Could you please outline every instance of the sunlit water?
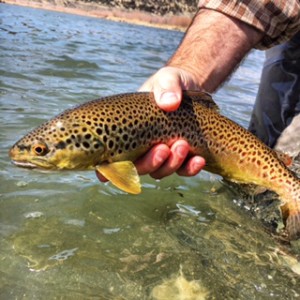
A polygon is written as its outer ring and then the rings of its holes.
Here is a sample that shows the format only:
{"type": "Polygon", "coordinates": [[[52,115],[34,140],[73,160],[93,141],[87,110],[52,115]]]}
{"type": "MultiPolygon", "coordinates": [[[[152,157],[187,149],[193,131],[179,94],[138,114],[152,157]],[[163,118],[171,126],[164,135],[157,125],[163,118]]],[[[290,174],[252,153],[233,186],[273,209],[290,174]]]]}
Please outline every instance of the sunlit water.
{"type": "MultiPolygon", "coordinates": [[[[182,37],[182,33],[57,13],[0,4],[0,120],[1,124],[0,189],[0,299],[7,299],[296,299],[300,293],[298,262],[284,253],[282,248],[263,227],[261,223],[235,204],[237,195],[221,182],[219,177],[204,172],[193,178],[181,178],[175,175],[158,182],[146,176],[142,178],[143,194],[136,196],[127,195],[108,184],[99,184],[93,172],[44,172],[17,168],[10,163],[7,153],[10,146],[29,130],[65,109],[86,101],[106,95],[137,90],[140,85],[169,58],[182,37]]],[[[246,127],[248,123],[258,85],[264,54],[253,51],[232,78],[215,96],[224,114],[246,127]]]]}

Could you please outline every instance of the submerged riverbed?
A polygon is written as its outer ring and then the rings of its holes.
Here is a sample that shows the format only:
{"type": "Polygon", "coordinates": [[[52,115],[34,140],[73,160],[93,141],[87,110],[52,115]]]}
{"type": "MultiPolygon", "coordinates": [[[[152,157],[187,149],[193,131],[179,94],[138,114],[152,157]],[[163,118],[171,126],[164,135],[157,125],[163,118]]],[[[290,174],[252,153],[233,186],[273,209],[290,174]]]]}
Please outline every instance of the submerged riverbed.
{"type": "MultiPolygon", "coordinates": [[[[98,183],[94,172],[55,172],[20,169],[9,162],[8,150],[14,142],[34,127],[65,109],[92,99],[117,93],[135,91],[158,68],[163,65],[179,43],[182,33],[65,14],[0,4],[0,120],[1,124],[0,141],[0,260],[0,299],[295,299],[300,297],[299,265],[295,259],[287,253],[288,249],[274,239],[266,229],[242,207],[237,205],[241,196],[224,184],[218,176],[204,172],[192,178],[184,178],[174,175],[161,181],[156,181],[147,176],[142,177],[143,193],[137,196],[128,195],[107,184],[98,183]]],[[[225,115],[247,128],[259,81],[260,72],[264,57],[262,52],[253,51],[232,78],[214,97],[225,115]]]]}

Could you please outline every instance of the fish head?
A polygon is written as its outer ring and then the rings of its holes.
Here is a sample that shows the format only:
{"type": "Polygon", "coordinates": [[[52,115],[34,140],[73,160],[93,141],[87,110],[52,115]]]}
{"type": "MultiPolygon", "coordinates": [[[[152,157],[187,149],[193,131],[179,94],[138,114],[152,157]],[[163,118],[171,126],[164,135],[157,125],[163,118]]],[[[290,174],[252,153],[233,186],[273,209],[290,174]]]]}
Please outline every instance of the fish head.
{"type": "Polygon", "coordinates": [[[91,169],[104,160],[105,148],[102,142],[87,128],[76,122],[60,117],[57,117],[47,122],[30,132],[13,145],[9,152],[10,158],[15,165],[22,167],[31,168],[54,169],[91,169]]]}
{"type": "Polygon", "coordinates": [[[16,143],[12,147],[9,152],[9,155],[13,163],[18,166],[30,168],[42,167],[43,168],[51,168],[51,165],[49,161],[46,157],[49,152],[49,146],[44,141],[40,140],[31,141],[30,143],[26,143],[27,139],[26,136],[22,139],[21,139],[16,143]]]}

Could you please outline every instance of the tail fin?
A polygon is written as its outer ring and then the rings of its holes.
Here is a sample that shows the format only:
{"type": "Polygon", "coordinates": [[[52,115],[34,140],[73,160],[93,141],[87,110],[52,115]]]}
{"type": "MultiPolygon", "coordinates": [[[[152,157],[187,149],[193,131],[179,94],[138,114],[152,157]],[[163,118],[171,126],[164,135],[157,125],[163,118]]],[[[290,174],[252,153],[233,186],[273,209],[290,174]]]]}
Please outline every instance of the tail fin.
{"type": "Polygon", "coordinates": [[[296,186],[294,186],[295,188],[292,194],[292,199],[289,199],[282,207],[281,205],[281,210],[283,219],[285,222],[287,232],[289,236],[290,240],[295,240],[300,238],[300,185],[296,186]]]}
{"type": "Polygon", "coordinates": [[[291,212],[286,220],[286,229],[288,233],[290,241],[291,240],[295,240],[300,238],[300,212],[295,213],[297,214],[291,214],[291,212]]]}

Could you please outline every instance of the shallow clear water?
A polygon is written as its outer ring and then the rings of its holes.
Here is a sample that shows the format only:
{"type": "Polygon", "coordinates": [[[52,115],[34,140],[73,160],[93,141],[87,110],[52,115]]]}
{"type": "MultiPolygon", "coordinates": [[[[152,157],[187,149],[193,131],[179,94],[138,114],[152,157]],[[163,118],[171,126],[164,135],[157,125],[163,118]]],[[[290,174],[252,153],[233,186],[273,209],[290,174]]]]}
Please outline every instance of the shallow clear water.
{"type": "MultiPolygon", "coordinates": [[[[299,266],[255,219],[235,204],[238,194],[234,193],[215,176],[204,172],[193,178],[181,178],[175,175],[158,182],[146,176],[142,177],[143,193],[137,196],[128,195],[107,184],[100,184],[93,172],[46,172],[16,168],[10,162],[6,152],[14,142],[34,127],[65,109],[88,100],[111,94],[137,90],[144,81],[168,59],[181,39],[182,33],[26,8],[0,4],[0,177],[0,260],[0,299],[7,299],[294,299],[300,296],[299,266]]],[[[225,114],[246,127],[256,94],[264,53],[253,51],[232,78],[214,97],[225,114]]]]}

